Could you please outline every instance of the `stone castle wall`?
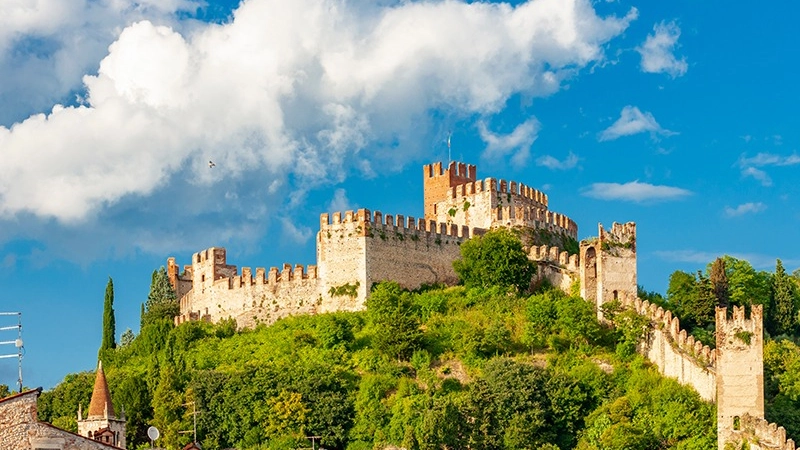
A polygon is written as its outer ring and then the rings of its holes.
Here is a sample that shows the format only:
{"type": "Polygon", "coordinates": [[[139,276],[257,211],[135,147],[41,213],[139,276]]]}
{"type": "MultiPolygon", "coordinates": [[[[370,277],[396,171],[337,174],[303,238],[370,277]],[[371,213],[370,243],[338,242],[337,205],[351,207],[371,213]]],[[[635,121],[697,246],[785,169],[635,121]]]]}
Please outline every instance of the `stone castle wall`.
{"type": "Polygon", "coordinates": [[[786,432],[784,428],[774,423],[769,423],[765,419],[745,414],[740,419],[740,430],[733,432],[731,437],[728,443],[736,443],[735,448],[742,448],[742,443],[747,442],[749,450],[796,450],[795,442],[791,439],[787,439],[786,432]]]}
{"type": "Polygon", "coordinates": [[[193,270],[186,274],[193,277],[192,282],[198,288],[193,288],[180,299],[181,314],[176,319],[176,323],[192,320],[206,319],[216,321],[227,318],[235,318],[239,327],[253,327],[259,323],[271,323],[280,318],[294,314],[314,314],[320,302],[316,266],[304,266],[285,264],[281,270],[273,266],[268,272],[263,268],[257,268],[254,275],[249,267],[243,267],[240,275],[236,266],[226,264],[224,249],[212,248],[193,256],[193,270]],[[214,260],[219,267],[215,269],[204,263],[214,260]],[[216,273],[215,279],[209,280],[209,276],[202,278],[206,273],[216,273]],[[213,254],[216,258],[206,258],[213,254]]]}
{"type": "Polygon", "coordinates": [[[49,424],[38,421],[38,410],[37,401],[40,390],[33,390],[0,400],[0,449],[19,450],[50,449],[55,448],[63,450],[105,450],[116,449],[116,447],[104,444],[55,427],[49,424]]]}
{"type": "Polygon", "coordinates": [[[473,232],[480,233],[484,230],[475,230],[465,226],[460,227],[421,219],[417,221],[411,217],[405,218],[399,215],[393,220],[392,216],[386,214],[384,222],[380,218],[380,212],[375,212],[375,222],[370,223],[366,243],[367,282],[370,287],[374,283],[388,280],[395,281],[405,288],[413,289],[425,284],[443,283],[449,285],[457,284],[458,278],[451,263],[460,257],[460,244],[470,238],[473,232]]]}
{"type": "Polygon", "coordinates": [[[528,258],[537,263],[537,272],[533,281],[534,285],[546,280],[553,286],[565,292],[571,294],[572,284],[579,280],[579,255],[575,254],[571,255],[557,247],[543,245],[541,246],[534,246],[527,250],[528,258]]]}
{"type": "Polygon", "coordinates": [[[734,437],[734,432],[737,428],[737,424],[745,414],[758,418],[764,418],[763,363],[763,305],[752,305],[750,318],[745,317],[745,307],[734,307],[731,318],[727,317],[727,308],[716,308],[717,381],[718,389],[717,416],[719,449],[724,450],[724,444],[734,437]]]}
{"type": "Polygon", "coordinates": [[[432,206],[432,214],[437,222],[489,229],[499,227],[523,227],[535,229],[545,229],[557,234],[565,234],[577,240],[577,224],[565,215],[548,210],[548,199],[546,194],[517,182],[489,178],[454,186],[446,192],[446,196],[432,206]]]}
{"type": "Polygon", "coordinates": [[[638,349],[640,353],[657,366],[662,374],[675,379],[682,384],[693,387],[704,400],[712,402],[716,400],[717,393],[716,366],[716,355],[715,351],[704,345],[680,327],[679,319],[673,316],[671,312],[638,297],[627,294],[620,298],[622,305],[631,309],[650,320],[652,326],[646,337],[640,344],[638,349]]]}

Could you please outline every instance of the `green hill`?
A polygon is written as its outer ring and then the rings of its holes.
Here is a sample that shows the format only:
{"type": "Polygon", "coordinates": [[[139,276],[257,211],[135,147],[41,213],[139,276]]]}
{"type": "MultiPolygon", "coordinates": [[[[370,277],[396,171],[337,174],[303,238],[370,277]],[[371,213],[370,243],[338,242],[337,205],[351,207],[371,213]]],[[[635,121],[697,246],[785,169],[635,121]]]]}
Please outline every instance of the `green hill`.
{"type": "MultiPolygon", "coordinates": [[[[117,411],[124,406],[128,419],[129,448],[148,448],[145,431],[151,423],[162,431],[161,446],[178,449],[192,438],[178,432],[192,429],[191,401],[197,404],[198,439],[205,449],[225,448],[254,449],[311,447],[305,436],[320,436],[325,448],[370,449],[394,445],[410,449],[474,448],[591,449],[714,448],[715,440],[714,406],[703,402],[694,391],[665,378],[633,352],[637,321],[615,330],[600,326],[589,303],[551,289],[526,297],[500,290],[458,287],[409,293],[388,282],[375,288],[365,312],[292,317],[271,326],[236,332],[232,323],[213,325],[195,321],[174,328],[167,320],[147,325],[129,345],[106,352],[103,361],[117,411]]],[[[41,394],[40,418],[73,430],[78,403],[89,404],[93,374],[68,375],[54,390],[41,394]]]]}

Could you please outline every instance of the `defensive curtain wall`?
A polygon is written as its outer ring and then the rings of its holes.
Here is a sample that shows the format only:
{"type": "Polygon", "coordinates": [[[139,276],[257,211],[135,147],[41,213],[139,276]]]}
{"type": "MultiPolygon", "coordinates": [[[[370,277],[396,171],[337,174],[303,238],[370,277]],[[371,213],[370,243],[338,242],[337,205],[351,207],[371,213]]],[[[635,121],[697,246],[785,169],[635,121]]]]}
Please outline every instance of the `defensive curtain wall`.
{"type": "MultiPolygon", "coordinates": [[[[565,216],[549,211],[547,196],[525,185],[491,179],[477,181],[475,166],[451,163],[445,171],[440,163],[424,166],[425,218],[418,220],[366,210],[321,215],[317,243],[317,266],[284,265],[282,271],[277,268],[252,270],[227,264],[224,248],[212,248],[196,254],[181,275],[173,257],[168,260],[168,274],[182,305],[176,322],[202,319],[216,321],[233,316],[241,328],[260,322],[270,323],[286,315],[362,309],[372,283],[391,279],[410,289],[425,283],[455,283],[452,261],[459,257],[459,245],[471,236],[502,226],[525,230],[542,229],[576,238],[578,226],[565,216]]],[[[579,255],[570,255],[558,247],[534,245],[525,249],[538,266],[537,276],[568,292],[578,278],[582,296],[595,304],[601,321],[603,304],[614,299],[650,319],[651,325],[638,350],[666,375],[694,388],[707,401],[717,401],[720,450],[728,443],[749,440],[751,449],[795,449],[794,442],[786,439],[785,430],[763,419],[763,346],[761,309],[754,308],[750,319],[745,319],[743,310],[734,308],[732,320],[726,317],[725,309],[717,313],[718,341],[716,351],[708,348],[681,329],[679,320],[672,313],[637,297],[636,256],[636,224],[612,224],[610,231],[598,226],[598,236],[581,242],[579,255]]]]}
{"type": "Polygon", "coordinates": [[[252,270],[246,266],[239,274],[236,266],[227,264],[225,248],[211,248],[193,255],[191,265],[186,265],[181,275],[174,258],[169,258],[167,263],[170,280],[180,299],[181,313],[176,322],[203,319],[215,321],[231,317],[235,319],[239,327],[251,327],[258,323],[271,323],[280,318],[291,315],[363,309],[370,285],[383,280],[392,280],[408,288],[416,288],[425,283],[456,284],[457,278],[451,263],[460,256],[459,245],[473,233],[470,228],[390,215],[362,210],[321,215],[317,243],[317,265],[306,266],[285,264],[282,270],[272,267],[268,272],[263,268],[256,268],[254,277],[252,270]]]}
{"type": "MultiPolygon", "coordinates": [[[[519,229],[543,229],[555,234],[577,238],[577,224],[566,216],[549,211],[547,195],[520,183],[494,179],[476,180],[477,171],[475,166],[452,162],[444,171],[441,163],[423,166],[425,219],[420,219],[363,210],[321,215],[317,243],[317,264],[308,266],[285,264],[282,269],[242,268],[240,273],[235,265],[228,265],[225,248],[211,248],[193,255],[191,264],[180,269],[174,258],[168,258],[167,267],[170,280],[180,301],[180,313],[175,322],[203,319],[215,321],[231,317],[242,327],[253,326],[257,323],[270,323],[286,315],[362,309],[371,287],[376,281],[391,280],[412,289],[426,283],[454,284],[457,280],[451,263],[460,256],[459,245],[471,236],[502,225],[519,229]],[[458,211],[451,213],[452,205],[459,205],[458,211]]],[[[538,279],[546,278],[553,284],[567,290],[579,274],[577,256],[569,256],[557,247],[536,245],[528,250],[531,259],[539,263],[538,279]]]]}
{"type": "Polygon", "coordinates": [[[763,313],[761,305],[753,305],[748,319],[743,307],[733,307],[730,318],[726,308],[716,308],[716,349],[711,349],[680,328],[679,319],[661,307],[626,293],[620,297],[622,305],[649,319],[650,323],[646,337],[640,342],[638,350],[659,368],[661,373],[695,389],[704,400],[717,403],[718,449],[742,448],[741,444],[747,440],[750,450],[763,449],[796,450],[794,440],[787,439],[785,429],[764,419],[763,366],[763,313]]]}

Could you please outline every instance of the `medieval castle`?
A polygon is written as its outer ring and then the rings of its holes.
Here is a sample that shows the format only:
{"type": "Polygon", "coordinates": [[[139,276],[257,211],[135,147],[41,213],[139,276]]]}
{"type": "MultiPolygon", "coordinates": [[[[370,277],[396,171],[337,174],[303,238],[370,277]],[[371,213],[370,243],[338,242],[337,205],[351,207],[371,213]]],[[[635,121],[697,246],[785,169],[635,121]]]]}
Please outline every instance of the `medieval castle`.
{"type": "Polygon", "coordinates": [[[451,263],[460,256],[459,244],[492,228],[506,227],[518,230],[531,260],[537,263],[537,281],[545,280],[569,293],[579,283],[581,296],[594,304],[602,321],[602,304],[615,300],[649,319],[652,326],[638,349],[666,375],[693,387],[705,400],[717,403],[719,450],[748,442],[750,449],[795,450],[795,443],[786,437],[785,429],[764,421],[762,310],[754,305],[748,319],[743,308],[734,308],[730,318],[726,309],[717,309],[717,345],[714,351],[688,335],[673,314],[637,297],[636,232],[635,223],[613,224],[610,230],[598,227],[598,236],[577,243],[578,225],[567,216],[550,210],[547,195],[521,183],[491,178],[478,181],[476,166],[452,162],[445,168],[439,163],[423,166],[424,218],[418,219],[363,209],[322,215],[316,239],[317,265],[284,265],[282,269],[242,268],[227,264],[225,248],[211,248],[193,255],[191,263],[181,271],[174,258],[167,259],[168,276],[180,302],[180,315],[175,318],[176,324],[191,320],[235,319],[239,327],[252,327],[259,323],[271,323],[287,315],[362,310],[373,283],[391,279],[409,290],[427,283],[455,284],[458,280],[451,263]]]}

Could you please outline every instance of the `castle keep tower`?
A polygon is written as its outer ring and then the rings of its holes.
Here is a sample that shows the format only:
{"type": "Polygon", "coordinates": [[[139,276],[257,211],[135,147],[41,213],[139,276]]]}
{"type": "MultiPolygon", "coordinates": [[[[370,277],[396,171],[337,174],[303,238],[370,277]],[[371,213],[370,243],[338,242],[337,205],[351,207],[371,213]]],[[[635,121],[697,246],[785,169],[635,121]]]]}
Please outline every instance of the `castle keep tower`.
{"type": "Polygon", "coordinates": [[[99,362],[91,400],[86,420],[82,416],[82,411],[79,405],[78,418],[78,434],[100,442],[124,449],[126,445],[125,435],[126,431],[126,423],[124,409],[118,419],[115,413],[108,386],[101,362],[99,362]]]}
{"type": "Polygon", "coordinates": [[[443,171],[441,161],[436,163],[423,166],[424,200],[424,215],[426,220],[435,220],[437,216],[436,204],[442,200],[448,197],[450,192],[453,187],[476,181],[476,166],[462,163],[451,162],[446,170],[443,171]]]}
{"type": "Polygon", "coordinates": [[[744,429],[742,422],[745,415],[756,418],[764,419],[763,340],[763,312],[762,305],[752,305],[750,319],[745,318],[745,308],[734,306],[732,319],[727,318],[727,308],[716,308],[716,353],[718,445],[719,450],[724,450],[726,443],[737,441],[744,429]]]}
{"type": "Polygon", "coordinates": [[[599,320],[603,318],[601,307],[604,303],[621,298],[623,293],[635,298],[638,290],[637,281],[636,252],[636,227],[634,222],[623,224],[613,223],[610,231],[605,230],[601,224],[598,225],[598,238],[582,241],[580,245],[580,261],[581,297],[595,304],[599,320]]]}

